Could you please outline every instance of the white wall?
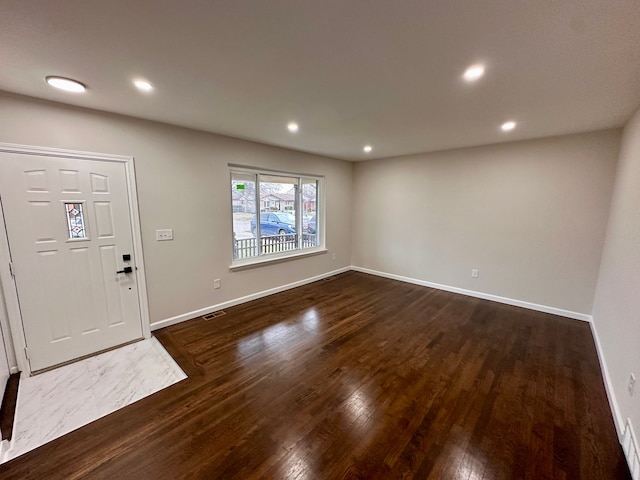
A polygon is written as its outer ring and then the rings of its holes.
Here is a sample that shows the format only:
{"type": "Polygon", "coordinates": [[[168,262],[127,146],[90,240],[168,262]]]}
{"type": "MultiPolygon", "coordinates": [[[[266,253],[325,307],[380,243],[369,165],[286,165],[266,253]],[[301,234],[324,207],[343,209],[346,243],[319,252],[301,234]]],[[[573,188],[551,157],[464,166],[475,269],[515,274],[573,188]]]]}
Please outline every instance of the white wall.
{"type": "Polygon", "coordinates": [[[0,93],[0,142],[23,144],[133,156],[135,161],[151,323],[348,266],[351,260],[351,205],[352,167],[351,163],[167,125],[0,93]],[[240,271],[229,272],[232,254],[231,207],[228,163],[314,174],[325,176],[327,218],[326,243],[329,253],[240,271]],[[155,229],[174,228],[174,242],[155,242],[155,229]],[[213,290],[213,278],[222,279],[222,289],[213,290]]]}
{"type": "Polygon", "coordinates": [[[620,130],[606,131],[417,155],[359,163],[354,169],[353,265],[421,280],[585,314],[591,313],[615,171],[620,138],[620,130]],[[480,269],[479,279],[471,278],[471,269],[480,269]]]}
{"type": "Polygon", "coordinates": [[[606,362],[609,376],[621,418],[617,419],[619,423],[630,417],[636,432],[640,426],[640,158],[640,109],[624,129],[622,143],[605,244],[593,312],[595,326],[606,362]],[[627,393],[627,386],[630,372],[635,373],[638,382],[633,398],[627,393]]]}

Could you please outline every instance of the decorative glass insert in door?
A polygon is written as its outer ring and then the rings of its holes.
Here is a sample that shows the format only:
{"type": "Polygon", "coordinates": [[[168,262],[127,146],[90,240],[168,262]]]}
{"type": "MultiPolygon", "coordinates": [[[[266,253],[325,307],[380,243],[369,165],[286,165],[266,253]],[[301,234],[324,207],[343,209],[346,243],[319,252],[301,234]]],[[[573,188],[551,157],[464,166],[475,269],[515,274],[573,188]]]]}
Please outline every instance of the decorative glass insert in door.
{"type": "Polygon", "coordinates": [[[83,213],[83,203],[64,203],[67,217],[67,222],[69,235],[69,239],[82,239],[87,238],[83,213]]]}

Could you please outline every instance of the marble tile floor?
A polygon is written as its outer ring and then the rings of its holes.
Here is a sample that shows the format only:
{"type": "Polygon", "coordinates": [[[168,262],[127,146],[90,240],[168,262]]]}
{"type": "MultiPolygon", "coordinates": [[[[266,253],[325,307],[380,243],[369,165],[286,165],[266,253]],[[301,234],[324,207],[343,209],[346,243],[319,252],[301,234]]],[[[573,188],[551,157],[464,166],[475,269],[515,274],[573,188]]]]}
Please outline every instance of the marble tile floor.
{"type": "Polygon", "coordinates": [[[20,379],[12,440],[3,450],[0,460],[3,463],[124,407],[186,378],[185,374],[156,338],[153,337],[28,378],[20,379]]]}

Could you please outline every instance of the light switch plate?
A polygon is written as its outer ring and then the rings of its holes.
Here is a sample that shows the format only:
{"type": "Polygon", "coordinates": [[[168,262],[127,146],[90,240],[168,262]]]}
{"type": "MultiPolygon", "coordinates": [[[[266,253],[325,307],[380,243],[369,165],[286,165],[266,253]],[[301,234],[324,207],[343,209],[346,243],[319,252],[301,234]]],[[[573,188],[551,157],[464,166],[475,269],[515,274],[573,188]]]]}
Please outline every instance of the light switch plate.
{"type": "Polygon", "coordinates": [[[156,240],[159,241],[164,241],[173,240],[173,230],[171,229],[160,229],[156,230],[156,240]]]}

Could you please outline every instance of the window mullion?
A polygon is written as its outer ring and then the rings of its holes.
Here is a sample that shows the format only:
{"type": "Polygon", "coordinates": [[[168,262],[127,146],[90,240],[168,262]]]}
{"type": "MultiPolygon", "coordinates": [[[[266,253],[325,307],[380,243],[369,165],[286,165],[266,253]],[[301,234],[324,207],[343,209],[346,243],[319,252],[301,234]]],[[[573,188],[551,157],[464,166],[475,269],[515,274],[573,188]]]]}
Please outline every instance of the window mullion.
{"type": "Polygon", "coordinates": [[[261,222],[261,214],[260,193],[260,189],[261,175],[256,173],[255,203],[256,201],[256,256],[262,256],[261,222]]]}
{"type": "Polygon", "coordinates": [[[302,212],[300,199],[302,190],[302,181],[301,177],[297,177],[298,184],[296,185],[294,199],[294,207],[296,214],[296,229],[297,249],[301,250],[302,248],[303,225],[302,218],[302,212]]]}

